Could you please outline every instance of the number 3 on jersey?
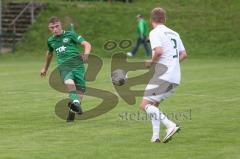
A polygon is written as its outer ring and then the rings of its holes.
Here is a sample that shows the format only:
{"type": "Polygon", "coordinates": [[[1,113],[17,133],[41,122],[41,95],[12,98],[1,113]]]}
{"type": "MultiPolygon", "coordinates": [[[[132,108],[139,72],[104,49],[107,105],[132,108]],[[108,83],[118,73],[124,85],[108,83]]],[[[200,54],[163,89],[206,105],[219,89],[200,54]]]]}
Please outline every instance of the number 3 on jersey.
{"type": "Polygon", "coordinates": [[[171,38],[172,43],[173,41],[173,46],[175,50],[176,48],[176,53],[173,57],[173,58],[177,58],[178,56],[177,43],[176,39],[171,38]]]}

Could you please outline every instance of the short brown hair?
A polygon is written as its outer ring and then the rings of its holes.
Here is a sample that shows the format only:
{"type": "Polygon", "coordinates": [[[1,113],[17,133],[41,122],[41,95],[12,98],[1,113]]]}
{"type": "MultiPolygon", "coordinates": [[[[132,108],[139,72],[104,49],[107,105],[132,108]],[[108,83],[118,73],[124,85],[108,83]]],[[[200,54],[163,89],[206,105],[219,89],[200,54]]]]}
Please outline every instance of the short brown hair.
{"type": "Polygon", "coordinates": [[[135,17],[138,18],[142,18],[144,17],[140,14],[139,14],[135,17]]]}
{"type": "Polygon", "coordinates": [[[55,16],[51,16],[48,20],[48,24],[52,23],[61,22],[59,18],[55,16]]]}
{"type": "Polygon", "coordinates": [[[153,22],[165,24],[166,20],[166,11],[162,8],[154,8],[151,12],[151,19],[153,22]]]}

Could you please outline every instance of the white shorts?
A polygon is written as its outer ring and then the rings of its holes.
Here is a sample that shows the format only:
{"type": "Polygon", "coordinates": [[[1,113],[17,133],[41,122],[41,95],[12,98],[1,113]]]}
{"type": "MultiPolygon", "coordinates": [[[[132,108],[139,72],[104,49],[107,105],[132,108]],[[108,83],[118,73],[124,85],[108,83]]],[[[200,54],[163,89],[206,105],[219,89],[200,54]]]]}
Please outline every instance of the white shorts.
{"type": "Polygon", "coordinates": [[[172,95],[175,91],[178,84],[167,82],[169,81],[165,81],[161,79],[152,78],[154,79],[151,79],[147,86],[146,86],[143,99],[150,100],[148,101],[156,102],[160,103],[163,100],[167,98],[172,95]]]}

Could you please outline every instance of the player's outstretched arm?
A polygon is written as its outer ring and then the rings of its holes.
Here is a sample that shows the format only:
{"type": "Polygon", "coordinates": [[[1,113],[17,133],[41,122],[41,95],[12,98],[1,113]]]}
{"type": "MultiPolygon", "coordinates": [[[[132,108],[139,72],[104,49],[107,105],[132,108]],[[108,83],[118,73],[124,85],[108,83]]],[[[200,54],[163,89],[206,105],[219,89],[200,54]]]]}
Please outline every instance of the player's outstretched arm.
{"type": "Polygon", "coordinates": [[[43,67],[40,72],[40,76],[43,77],[45,77],[47,73],[49,67],[53,56],[53,53],[48,51],[47,51],[45,59],[45,62],[43,67]]]}
{"type": "Polygon", "coordinates": [[[81,42],[81,45],[84,46],[84,52],[81,56],[83,61],[86,62],[91,51],[91,44],[89,42],[85,41],[81,42]]]}
{"type": "Polygon", "coordinates": [[[187,58],[187,54],[186,51],[181,51],[179,54],[179,60],[180,62],[187,58]]]}

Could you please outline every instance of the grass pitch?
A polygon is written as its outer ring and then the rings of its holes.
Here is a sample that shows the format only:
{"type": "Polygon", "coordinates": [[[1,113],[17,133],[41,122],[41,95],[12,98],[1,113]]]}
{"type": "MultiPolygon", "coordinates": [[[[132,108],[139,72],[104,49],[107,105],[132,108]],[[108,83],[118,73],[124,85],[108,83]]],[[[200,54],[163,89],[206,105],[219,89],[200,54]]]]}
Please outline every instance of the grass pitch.
{"type": "MultiPolygon", "coordinates": [[[[0,61],[0,95],[1,99],[0,104],[0,159],[48,159],[85,158],[89,159],[94,158],[126,158],[137,159],[146,158],[191,159],[216,158],[221,159],[232,158],[239,159],[240,140],[238,137],[240,131],[239,124],[240,120],[239,115],[240,110],[239,83],[240,76],[239,63],[239,59],[227,59],[223,58],[213,59],[188,59],[182,65],[182,83],[175,94],[161,104],[160,108],[169,114],[177,114],[174,119],[178,123],[183,127],[181,132],[176,135],[172,141],[167,144],[154,144],[150,143],[151,133],[151,125],[149,120],[139,119],[135,116],[125,118],[121,118],[122,113],[135,114],[139,112],[139,103],[142,98],[137,98],[137,103],[133,106],[127,105],[121,98],[116,108],[109,112],[93,119],[82,121],[79,120],[72,124],[67,124],[64,120],[60,119],[55,115],[54,108],[55,104],[60,100],[68,96],[54,90],[48,85],[48,79],[41,79],[39,76],[39,71],[42,65],[42,60],[31,59],[27,60],[22,58],[7,58],[0,61]]],[[[110,82],[110,59],[105,59],[103,68],[96,81],[89,84],[90,86],[110,91],[116,93],[110,82]]],[[[99,104],[100,100],[92,97],[85,97],[83,104],[85,110],[89,109],[99,104]]],[[[161,137],[163,137],[165,132],[164,127],[161,127],[161,137]]]]}
{"type": "MultiPolygon", "coordinates": [[[[226,159],[230,158],[239,159],[240,140],[238,136],[240,131],[239,125],[240,121],[239,112],[240,99],[239,40],[239,15],[240,1],[234,0],[181,0],[172,0],[171,3],[167,0],[138,0],[132,4],[115,3],[111,4],[101,2],[93,3],[83,3],[51,0],[43,0],[49,3],[49,8],[37,18],[37,22],[32,25],[22,42],[18,44],[17,52],[14,56],[0,57],[0,159],[89,159],[98,158],[111,159],[118,158],[141,159],[151,158],[182,159],[204,159],[209,158],[226,159]],[[151,125],[149,120],[145,120],[143,112],[138,119],[140,96],[134,106],[130,106],[120,98],[117,107],[105,114],[93,119],[68,124],[63,120],[58,118],[55,114],[55,104],[60,100],[67,97],[67,94],[57,92],[48,85],[48,78],[42,80],[38,75],[43,63],[43,52],[46,48],[46,40],[49,35],[47,28],[47,18],[53,15],[60,16],[66,26],[71,22],[75,24],[76,30],[93,44],[93,52],[102,57],[111,57],[111,52],[107,53],[103,48],[104,41],[113,40],[118,41],[128,39],[135,41],[135,29],[136,21],[135,16],[140,13],[148,20],[151,9],[160,5],[167,10],[167,25],[179,32],[186,48],[191,57],[182,64],[182,83],[175,94],[160,105],[161,110],[168,113],[173,119],[183,127],[181,132],[175,136],[173,140],[167,144],[150,144],[151,132],[151,125]],[[125,113],[129,116],[122,118],[125,113]],[[36,57],[31,59],[28,55],[36,57]]],[[[88,83],[89,86],[110,91],[116,93],[110,81],[110,59],[104,59],[104,66],[95,82],[88,83]]],[[[100,103],[99,99],[85,96],[83,104],[85,110],[92,108],[100,103]]],[[[141,52],[136,56],[141,59],[145,53],[141,52]]],[[[164,135],[164,128],[161,126],[161,139],[164,135]]],[[[138,89],[144,87],[140,86],[133,88],[138,89]]],[[[130,51],[129,47],[126,51],[130,51]]]]}

